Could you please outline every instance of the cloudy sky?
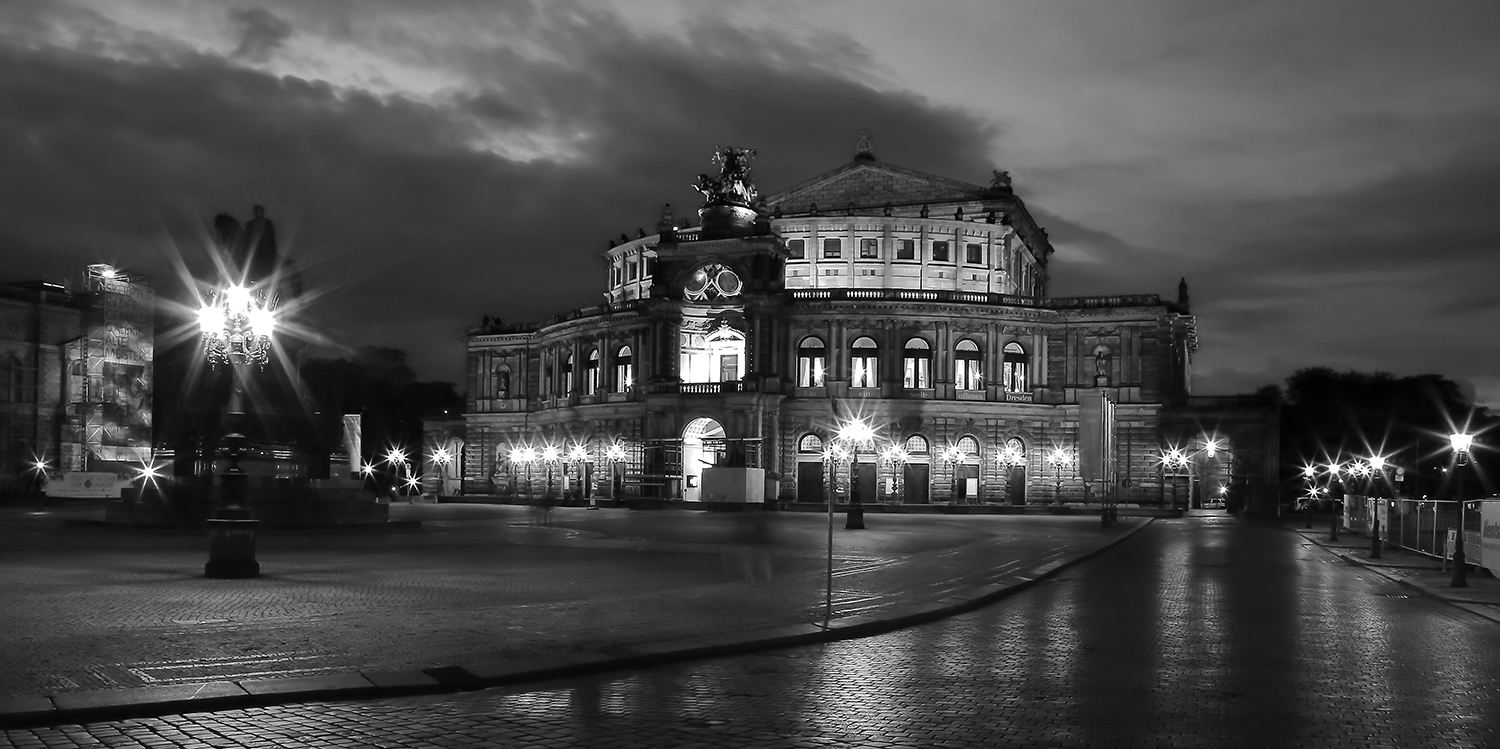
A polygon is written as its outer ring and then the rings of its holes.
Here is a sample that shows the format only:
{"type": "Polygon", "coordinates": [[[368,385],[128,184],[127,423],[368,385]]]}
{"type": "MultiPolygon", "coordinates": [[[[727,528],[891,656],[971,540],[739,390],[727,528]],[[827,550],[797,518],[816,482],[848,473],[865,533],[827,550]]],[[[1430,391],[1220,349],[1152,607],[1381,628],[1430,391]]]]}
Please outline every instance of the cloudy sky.
{"type": "Polygon", "coordinates": [[[770,192],[848,161],[857,130],[868,128],[883,161],[985,185],[991,169],[1004,168],[1056,245],[1051,294],[1173,293],[1186,275],[1199,321],[1198,393],[1249,391],[1310,365],[1412,374],[1437,371],[1474,387],[1481,401],[1500,406],[1500,292],[1500,5],[1488,2],[912,2],[616,3],[337,0],[272,2],[3,0],[0,24],[0,282],[72,276],[87,262],[110,262],[154,276],[163,294],[180,294],[175,265],[206,269],[205,224],[221,210],[247,220],[253,203],[266,204],[284,250],[302,263],[318,296],[300,316],[328,342],[403,347],[423,378],[463,381],[463,331],[486,313],[524,322],[601,300],[607,239],[653,224],[663,202],[696,206],[690,184],[718,143],[757,148],[756,181],[770,192]]]}

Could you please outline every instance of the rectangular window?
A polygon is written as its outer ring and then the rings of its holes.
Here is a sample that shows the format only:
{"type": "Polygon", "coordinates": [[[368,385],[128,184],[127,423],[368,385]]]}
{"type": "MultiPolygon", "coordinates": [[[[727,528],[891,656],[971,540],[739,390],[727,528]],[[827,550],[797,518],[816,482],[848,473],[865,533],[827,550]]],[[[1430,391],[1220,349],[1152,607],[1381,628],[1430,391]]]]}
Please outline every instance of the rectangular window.
{"type": "Polygon", "coordinates": [[[910,389],[923,389],[931,387],[930,372],[931,359],[927,357],[907,356],[904,361],[903,387],[910,389]]]}
{"type": "Polygon", "coordinates": [[[984,247],[980,244],[971,243],[966,245],[966,263],[971,264],[980,265],[984,265],[984,247]]]}
{"type": "Polygon", "coordinates": [[[946,241],[932,241],[932,260],[935,262],[949,262],[949,243],[946,241]]]}
{"type": "Polygon", "coordinates": [[[618,287],[621,283],[621,268],[616,264],[611,266],[611,287],[618,287]]]}
{"type": "Polygon", "coordinates": [[[638,274],[638,267],[637,262],[633,259],[627,261],[626,267],[627,267],[626,281],[636,281],[638,274]]]}
{"type": "Polygon", "coordinates": [[[862,238],[860,241],[860,252],[859,257],[862,259],[878,259],[879,255],[878,250],[878,240],[874,238],[862,238]]]}
{"type": "Polygon", "coordinates": [[[915,241],[911,239],[901,239],[897,241],[896,260],[916,260],[915,247],[915,241]]]}
{"type": "Polygon", "coordinates": [[[851,387],[878,387],[878,375],[877,360],[875,356],[856,355],[851,358],[851,387]]]}
{"type": "Polygon", "coordinates": [[[841,258],[841,240],[838,238],[825,238],[823,241],[823,257],[826,259],[836,259],[841,258]]]}
{"type": "Polygon", "coordinates": [[[787,245],[790,258],[799,259],[805,257],[805,240],[801,239],[793,239],[788,241],[787,245]]]}
{"type": "Polygon", "coordinates": [[[815,356],[803,354],[798,357],[798,387],[824,387],[825,367],[825,359],[822,355],[815,356]]]}

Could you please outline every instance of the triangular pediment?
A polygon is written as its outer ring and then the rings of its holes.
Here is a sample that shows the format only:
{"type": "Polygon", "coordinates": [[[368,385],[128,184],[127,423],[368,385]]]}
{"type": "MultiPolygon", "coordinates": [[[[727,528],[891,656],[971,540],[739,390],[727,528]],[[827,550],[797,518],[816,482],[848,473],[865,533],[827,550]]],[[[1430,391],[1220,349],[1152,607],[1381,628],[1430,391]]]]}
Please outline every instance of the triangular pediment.
{"type": "Polygon", "coordinates": [[[859,207],[976,201],[990,196],[990,190],[979,186],[875,161],[858,160],[767,197],[767,206],[788,213],[808,212],[814,203],[820,211],[841,210],[851,205],[859,207]]]}

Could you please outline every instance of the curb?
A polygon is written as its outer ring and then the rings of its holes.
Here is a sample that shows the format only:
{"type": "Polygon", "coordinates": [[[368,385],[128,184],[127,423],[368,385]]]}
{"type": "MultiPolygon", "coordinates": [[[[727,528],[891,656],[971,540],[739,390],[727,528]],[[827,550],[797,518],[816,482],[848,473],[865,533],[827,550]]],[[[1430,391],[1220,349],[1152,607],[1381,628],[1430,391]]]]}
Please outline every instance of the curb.
{"type": "Polygon", "coordinates": [[[407,671],[355,673],[272,679],[220,680],[202,683],[98,690],[58,694],[0,697],[0,728],[25,728],[327,700],[357,699],[459,692],[660,665],[691,659],[701,659],[872,636],[965,613],[1008,597],[1126,540],[1155,521],[1147,517],[1144,522],[1120,534],[1082,547],[1070,556],[1051,559],[1030,568],[997,576],[981,585],[933,602],[916,604],[886,612],[845,617],[823,624],[799,624],[698,638],[631,644],[602,651],[581,651],[494,662],[480,662],[407,671]]]}
{"type": "Polygon", "coordinates": [[[1500,623],[1500,613],[1493,612],[1486,604],[1460,600],[1444,595],[1400,577],[1388,574],[1383,570],[1390,565],[1378,565],[1368,564],[1367,560],[1333,547],[1327,546],[1297,529],[1293,529],[1323,551],[1350,564],[1369,570],[1404,588],[1418,593],[1428,598],[1448,604],[1490,621],[1500,623]]]}

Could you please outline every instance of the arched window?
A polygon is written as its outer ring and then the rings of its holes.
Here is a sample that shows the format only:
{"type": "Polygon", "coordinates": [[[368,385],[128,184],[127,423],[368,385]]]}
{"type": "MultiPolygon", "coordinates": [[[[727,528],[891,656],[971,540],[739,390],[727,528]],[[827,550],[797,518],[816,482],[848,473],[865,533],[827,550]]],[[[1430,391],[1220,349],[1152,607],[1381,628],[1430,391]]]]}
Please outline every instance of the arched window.
{"type": "Polygon", "coordinates": [[[905,343],[903,350],[903,387],[910,389],[920,389],[931,388],[931,372],[932,352],[927,342],[919,338],[912,338],[905,343]]]}
{"type": "Polygon", "coordinates": [[[878,347],[874,340],[868,337],[860,337],[851,344],[851,387],[858,387],[871,388],[879,386],[878,358],[878,347]]]}
{"type": "Polygon", "coordinates": [[[971,461],[979,459],[979,444],[975,437],[967,435],[960,438],[956,445],[958,452],[965,460],[971,461]]]}
{"type": "Polygon", "coordinates": [[[1027,369],[1027,357],[1025,349],[1018,343],[1012,342],[1006,344],[1003,350],[1003,360],[1002,383],[1005,391],[1018,393],[1029,392],[1029,387],[1027,369]]]}
{"type": "Polygon", "coordinates": [[[0,358],[0,400],[8,402],[23,402],[25,399],[24,372],[20,358],[14,355],[8,355],[0,358]]]}
{"type": "Polygon", "coordinates": [[[621,346],[614,358],[614,377],[613,384],[615,393],[622,393],[629,392],[633,385],[633,367],[632,352],[630,346],[621,346]]]}
{"type": "Polygon", "coordinates": [[[588,354],[585,367],[582,394],[591,395],[598,392],[600,359],[598,349],[591,349],[588,354]]]}
{"type": "Polygon", "coordinates": [[[805,435],[799,440],[798,447],[798,453],[804,453],[821,454],[823,447],[823,442],[817,435],[809,433],[805,435]]]}
{"type": "Polygon", "coordinates": [[[929,450],[929,445],[927,440],[920,435],[914,435],[908,437],[905,443],[905,451],[910,455],[926,455],[929,450]]]}
{"type": "Polygon", "coordinates": [[[982,389],[981,363],[981,355],[977,344],[970,340],[962,340],[957,344],[955,352],[955,385],[958,390],[975,391],[982,389]]]}
{"type": "Polygon", "coordinates": [[[797,387],[823,387],[825,383],[826,358],[824,342],[815,336],[809,336],[800,343],[798,348],[797,387]]]}
{"type": "Polygon", "coordinates": [[[572,354],[568,354],[564,361],[561,372],[561,395],[565,396],[569,396],[573,394],[574,358],[572,354]]]}
{"type": "Polygon", "coordinates": [[[509,369],[502,365],[495,370],[493,374],[493,397],[497,399],[508,399],[511,397],[510,392],[510,373],[509,369]]]}

